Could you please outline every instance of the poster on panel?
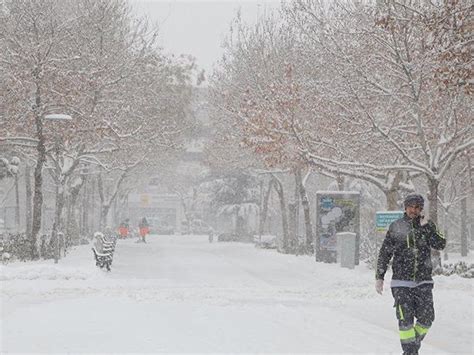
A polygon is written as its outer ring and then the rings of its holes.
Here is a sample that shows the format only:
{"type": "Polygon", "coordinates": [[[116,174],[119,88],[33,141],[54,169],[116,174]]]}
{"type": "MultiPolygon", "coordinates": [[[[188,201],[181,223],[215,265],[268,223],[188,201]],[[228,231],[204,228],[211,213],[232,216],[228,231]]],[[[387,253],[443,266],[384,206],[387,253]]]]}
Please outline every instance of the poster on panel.
{"type": "Polygon", "coordinates": [[[318,191],[316,194],[316,238],[315,242],[316,250],[316,261],[331,262],[337,262],[337,239],[336,234],[340,232],[349,232],[356,233],[356,243],[355,254],[356,266],[359,262],[360,230],[359,214],[360,204],[360,196],[359,192],[351,191],[318,191]]]}

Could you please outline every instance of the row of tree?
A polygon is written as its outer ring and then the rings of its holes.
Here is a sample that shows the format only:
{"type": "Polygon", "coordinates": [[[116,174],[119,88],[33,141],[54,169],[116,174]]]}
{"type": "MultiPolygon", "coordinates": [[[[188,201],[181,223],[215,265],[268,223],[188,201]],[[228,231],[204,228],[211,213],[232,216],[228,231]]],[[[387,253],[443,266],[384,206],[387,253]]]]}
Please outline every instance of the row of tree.
{"type": "Polygon", "coordinates": [[[192,126],[188,112],[192,91],[191,81],[195,66],[193,57],[167,57],[155,42],[159,31],[149,26],[147,21],[134,17],[126,0],[5,0],[0,12],[0,155],[6,159],[16,156],[22,161],[21,174],[25,176],[27,233],[31,243],[31,257],[37,257],[37,237],[41,228],[44,182],[51,180],[56,188],[56,211],[55,230],[64,229],[65,214],[77,213],[75,206],[78,195],[86,181],[94,182],[101,202],[101,226],[105,225],[111,205],[128,182],[139,183],[137,178],[171,157],[182,148],[184,138],[192,126]],[[53,120],[55,114],[61,114],[71,120],[53,120]]]}
{"type": "Polygon", "coordinates": [[[247,154],[249,167],[263,171],[273,177],[267,182],[276,189],[281,201],[284,242],[286,248],[288,238],[284,191],[275,171],[283,171],[294,175],[305,215],[307,244],[312,240],[312,230],[305,181],[312,170],[338,180],[339,189],[347,188],[346,178],[353,178],[375,185],[385,196],[388,210],[399,209],[399,194],[426,189],[429,202],[429,217],[437,222],[439,200],[445,208],[461,200],[466,209],[466,199],[472,192],[472,156],[473,152],[472,115],[473,74],[470,53],[472,49],[472,5],[470,1],[455,0],[433,1],[348,1],[298,0],[284,4],[279,14],[272,13],[260,18],[255,26],[246,25],[237,15],[226,43],[226,53],[213,79],[212,86],[216,125],[215,141],[210,149],[217,155],[232,156],[232,149],[239,147],[239,154],[247,154]],[[219,141],[233,142],[234,146],[214,144],[219,141]]]}

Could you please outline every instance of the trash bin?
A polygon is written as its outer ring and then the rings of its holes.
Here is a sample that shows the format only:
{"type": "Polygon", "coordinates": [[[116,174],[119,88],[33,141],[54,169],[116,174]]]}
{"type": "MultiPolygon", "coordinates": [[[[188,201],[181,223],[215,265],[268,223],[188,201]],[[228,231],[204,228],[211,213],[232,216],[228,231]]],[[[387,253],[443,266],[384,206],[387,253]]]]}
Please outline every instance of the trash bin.
{"type": "Polygon", "coordinates": [[[356,233],[348,232],[341,232],[336,234],[337,242],[337,262],[340,263],[341,267],[349,268],[350,269],[354,269],[356,260],[356,233]]]}

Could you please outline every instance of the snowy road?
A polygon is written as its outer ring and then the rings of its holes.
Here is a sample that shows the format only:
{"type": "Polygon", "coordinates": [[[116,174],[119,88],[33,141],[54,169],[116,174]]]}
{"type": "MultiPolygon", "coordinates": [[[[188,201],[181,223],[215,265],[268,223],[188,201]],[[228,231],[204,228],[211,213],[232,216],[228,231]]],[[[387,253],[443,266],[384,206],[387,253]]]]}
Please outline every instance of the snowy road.
{"type": "MultiPolygon", "coordinates": [[[[259,250],[250,245],[235,243],[207,243],[207,236],[150,236],[146,245],[129,240],[118,242],[112,273],[105,273],[95,267],[89,246],[77,248],[57,266],[49,262],[7,265],[1,268],[2,296],[1,352],[54,353],[80,352],[95,353],[210,353],[291,353],[400,354],[390,289],[381,298],[373,290],[373,272],[362,265],[353,270],[342,269],[336,265],[315,263],[311,257],[298,257],[279,254],[272,250],[259,250]]],[[[422,350],[421,354],[472,354],[473,317],[472,281],[455,277],[436,278],[435,298],[437,318],[422,350]]]]}

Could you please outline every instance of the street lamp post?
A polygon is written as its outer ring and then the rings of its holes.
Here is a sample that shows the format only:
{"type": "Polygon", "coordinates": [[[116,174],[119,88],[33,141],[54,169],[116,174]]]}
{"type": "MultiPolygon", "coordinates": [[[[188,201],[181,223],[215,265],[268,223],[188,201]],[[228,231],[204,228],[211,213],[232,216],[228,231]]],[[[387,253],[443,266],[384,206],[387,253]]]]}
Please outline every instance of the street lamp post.
{"type": "MultiPolygon", "coordinates": [[[[55,191],[56,196],[55,211],[55,217],[53,225],[52,236],[54,244],[54,262],[57,263],[60,257],[60,245],[58,233],[60,221],[60,212],[59,189],[59,171],[58,174],[58,178],[56,182],[55,191]]],[[[72,117],[66,114],[50,114],[43,117],[52,122],[56,122],[58,123],[71,121],[72,117]]],[[[59,165],[60,146],[61,140],[61,135],[58,133],[56,133],[55,138],[55,150],[56,160],[59,165]]]]}

